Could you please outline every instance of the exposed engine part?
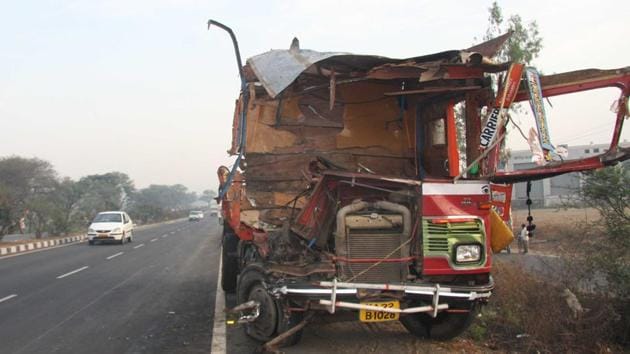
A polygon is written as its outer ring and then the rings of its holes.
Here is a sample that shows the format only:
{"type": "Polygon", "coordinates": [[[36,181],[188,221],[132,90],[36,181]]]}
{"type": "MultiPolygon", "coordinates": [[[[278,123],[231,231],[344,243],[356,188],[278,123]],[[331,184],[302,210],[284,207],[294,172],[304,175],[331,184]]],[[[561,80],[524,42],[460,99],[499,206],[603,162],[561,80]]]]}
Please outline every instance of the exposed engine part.
{"type": "Polygon", "coordinates": [[[335,265],[330,261],[325,262],[320,262],[311,264],[301,265],[292,265],[272,264],[268,265],[267,269],[271,273],[276,273],[284,275],[296,276],[301,277],[309,276],[317,274],[321,274],[325,275],[334,276],[335,272],[335,265]]]}
{"type": "Polygon", "coordinates": [[[313,264],[317,262],[317,258],[312,250],[309,249],[307,244],[290,230],[288,224],[285,224],[281,230],[275,231],[269,233],[269,245],[270,253],[268,258],[270,262],[280,264],[313,264]]]}
{"type": "Polygon", "coordinates": [[[367,282],[382,282],[403,281],[407,278],[408,269],[407,264],[410,256],[409,245],[405,244],[411,235],[411,214],[408,208],[403,205],[385,201],[368,202],[360,201],[347,205],[339,210],[336,217],[337,225],[335,237],[336,253],[337,259],[340,266],[340,275],[345,279],[354,278],[358,281],[367,282]],[[374,212],[357,214],[367,210],[374,210],[374,212]],[[381,260],[381,264],[373,265],[381,260]],[[383,215],[382,211],[389,212],[383,215]]]}

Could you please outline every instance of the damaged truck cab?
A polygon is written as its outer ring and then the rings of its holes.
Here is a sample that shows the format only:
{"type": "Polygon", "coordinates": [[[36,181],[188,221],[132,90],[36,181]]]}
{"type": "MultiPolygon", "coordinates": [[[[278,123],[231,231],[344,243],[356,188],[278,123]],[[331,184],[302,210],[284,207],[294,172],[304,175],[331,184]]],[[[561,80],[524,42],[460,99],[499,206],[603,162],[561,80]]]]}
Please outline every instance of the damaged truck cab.
{"type": "MultiPolygon", "coordinates": [[[[491,59],[507,38],[503,36],[466,50],[455,50],[401,60],[377,56],[319,52],[301,49],[295,38],[289,50],[274,50],[252,57],[242,66],[235,44],[243,86],[235,110],[230,153],[237,157],[233,168],[219,167],[221,209],[224,222],[222,281],[223,290],[236,293],[239,305],[233,310],[251,338],[293,345],[312,314],[351,316],[364,322],[399,320],[409,332],[422,338],[452,339],[468,327],[480,305],[488,300],[494,287],[491,275],[492,255],[512,240],[507,227],[511,186],[500,183],[547,177],[567,172],[601,167],[627,158],[628,152],[617,147],[622,122],[627,113],[627,103],[620,106],[614,148],[594,161],[563,161],[518,174],[496,171],[509,101],[528,99],[518,74],[514,83],[507,79],[516,67],[508,63],[494,63],[491,59]],[[487,74],[503,73],[506,78],[496,94],[487,74]],[[499,121],[490,124],[483,111],[498,107],[499,121]],[[464,115],[463,128],[456,123],[456,109],[464,115]],[[490,138],[484,129],[497,129],[490,138]]],[[[541,78],[543,96],[568,93],[597,87],[616,86],[622,90],[621,100],[627,100],[630,84],[628,68],[614,71],[591,71],[585,82],[583,73],[541,78]]],[[[213,20],[211,24],[231,31],[213,20]]]]}

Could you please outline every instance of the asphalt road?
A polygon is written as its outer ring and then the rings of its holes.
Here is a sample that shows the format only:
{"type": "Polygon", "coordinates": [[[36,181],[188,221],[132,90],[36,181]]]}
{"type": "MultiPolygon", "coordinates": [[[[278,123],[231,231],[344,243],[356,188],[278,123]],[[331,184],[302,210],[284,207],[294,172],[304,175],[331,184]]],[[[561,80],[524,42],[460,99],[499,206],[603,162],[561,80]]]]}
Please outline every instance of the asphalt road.
{"type": "MultiPolygon", "coordinates": [[[[215,303],[219,314],[223,310],[221,304],[231,307],[236,305],[234,295],[216,291],[220,256],[220,228],[215,217],[208,217],[197,223],[183,221],[136,230],[133,243],[89,246],[82,243],[22,255],[0,258],[0,353],[210,353],[213,346],[213,331],[220,329],[214,341],[220,343],[220,350],[213,350],[212,354],[235,353],[254,353],[261,344],[247,337],[240,327],[226,327],[220,316],[215,320],[215,303]]],[[[380,352],[405,353],[442,353],[474,351],[466,340],[458,339],[448,343],[440,343],[417,339],[408,333],[398,322],[364,323],[356,321],[356,316],[344,322],[329,322],[326,317],[319,318],[306,328],[301,342],[293,347],[281,349],[288,354],[380,352]]]]}
{"type": "Polygon", "coordinates": [[[101,245],[89,246],[83,243],[17,256],[0,258],[0,352],[9,353],[208,353],[212,340],[212,326],[220,249],[219,230],[216,217],[207,217],[200,222],[190,223],[186,221],[161,225],[134,231],[134,242],[123,245],[101,245]]]}

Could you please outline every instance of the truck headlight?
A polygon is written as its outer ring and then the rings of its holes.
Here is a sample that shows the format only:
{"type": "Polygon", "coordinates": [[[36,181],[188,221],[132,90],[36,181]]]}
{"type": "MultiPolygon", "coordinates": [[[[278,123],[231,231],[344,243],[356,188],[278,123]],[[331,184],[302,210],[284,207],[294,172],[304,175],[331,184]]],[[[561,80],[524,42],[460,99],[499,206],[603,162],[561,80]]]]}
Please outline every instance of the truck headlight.
{"type": "Polygon", "coordinates": [[[456,247],[456,263],[478,262],[481,258],[481,245],[460,245],[456,247]]]}

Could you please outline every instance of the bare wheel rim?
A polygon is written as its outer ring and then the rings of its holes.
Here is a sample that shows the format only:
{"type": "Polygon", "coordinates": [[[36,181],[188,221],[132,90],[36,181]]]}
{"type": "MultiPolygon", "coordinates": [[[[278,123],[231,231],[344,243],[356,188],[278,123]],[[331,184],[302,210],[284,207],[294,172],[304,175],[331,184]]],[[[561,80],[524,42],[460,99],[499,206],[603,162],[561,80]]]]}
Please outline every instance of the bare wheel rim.
{"type": "Polygon", "coordinates": [[[277,311],[274,300],[263,287],[261,284],[256,284],[251,288],[249,295],[248,300],[254,300],[260,302],[260,313],[257,319],[248,325],[248,331],[251,336],[263,340],[267,340],[273,336],[276,330],[277,318],[277,311]]]}

